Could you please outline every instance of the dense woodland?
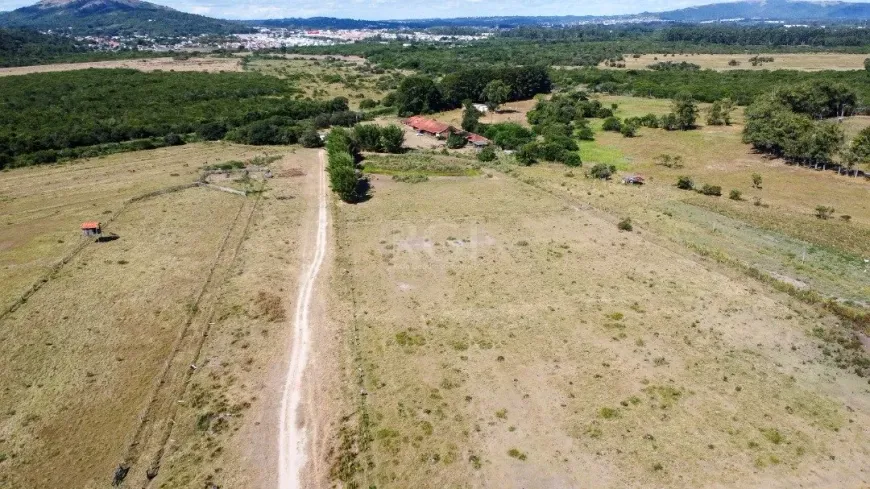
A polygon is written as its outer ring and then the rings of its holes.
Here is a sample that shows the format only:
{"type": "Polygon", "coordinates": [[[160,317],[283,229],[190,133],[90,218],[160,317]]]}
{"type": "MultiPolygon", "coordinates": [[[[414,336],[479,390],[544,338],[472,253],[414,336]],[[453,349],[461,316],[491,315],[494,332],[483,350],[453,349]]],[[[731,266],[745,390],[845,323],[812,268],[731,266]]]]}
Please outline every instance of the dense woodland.
{"type": "Polygon", "coordinates": [[[90,70],[5,77],[0,78],[0,166],[50,162],[60,158],[81,156],[73,149],[147,138],[161,138],[171,135],[196,134],[203,139],[227,139],[250,144],[295,144],[307,127],[336,125],[351,126],[360,120],[360,115],[349,111],[346,99],[320,101],[297,100],[293,87],[281,79],[248,73],[213,74],[189,72],[161,72],[145,73],[132,70],[90,70]]]}
{"type": "Polygon", "coordinates": [[[35,31],[23,29],[0,29],[0,67],[21,66],[27,65],[40,64],[48,60],[57,59],[85,53],[89,51],[89,46],[65,37],[46,35],[35,31]]]}

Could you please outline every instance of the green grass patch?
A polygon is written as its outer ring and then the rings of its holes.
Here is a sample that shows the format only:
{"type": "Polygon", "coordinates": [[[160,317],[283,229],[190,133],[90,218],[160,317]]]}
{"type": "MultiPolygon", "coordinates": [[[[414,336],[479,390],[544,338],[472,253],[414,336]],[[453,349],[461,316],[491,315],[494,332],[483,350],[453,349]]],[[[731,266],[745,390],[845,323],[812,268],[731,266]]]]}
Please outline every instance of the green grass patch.
{"type": "Polygon", "coordinates": [[[477,176],[482,173],[478,167],[462,159],[448,156],[412,154],[402,155],[368,156],[364,162],[363,167],[364,173],[397,176],[421,175],[428,176],[477,176]]]}
{"type": "Polygon", "coordinates": [[[615,147],[602,145],[596,141],[579,141],[580,152],[581,158],[586,166],[597,163],[603,163],[609,165],[614,165],[619,170],[624,171],[628,169],[630,165],[629,161],[621,151],[615,147]]]}

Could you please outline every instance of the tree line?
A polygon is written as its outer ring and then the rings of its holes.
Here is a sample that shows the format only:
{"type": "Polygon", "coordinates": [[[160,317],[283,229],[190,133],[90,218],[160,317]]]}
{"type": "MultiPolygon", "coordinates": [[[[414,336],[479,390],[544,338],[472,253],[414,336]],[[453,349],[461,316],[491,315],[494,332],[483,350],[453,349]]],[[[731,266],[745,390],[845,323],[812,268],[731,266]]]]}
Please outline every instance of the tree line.
{"type": "Polygon", "coordinates": [[[329,177],[331,189],[344,201],[350,203],[357,203],[366,200],[369,194],[369,183],[359,167],[359,148],[351,133],[343,128],[334,128],[328,134],[326,140],[326,148],[328,159],[327,172],[329,177]]]}
{"type": "Polygon", "coordinates": [[[536,94],[550,92],[552,86],[548,72],[544,67],[534,65],[515,67],[481,67],[459,70],[445,76],[438,81],[428,76],[411,76],[403,79],[387,103],[396,105],[399,115],[410,115],[458,108],[467,100],[478,102],[486,101],[495,102],[496,106],[508,101],[532,98],[536,94]]]}
{"type": "Polygon", "coordinates": [[[727,98],[739,105],[748,105],[758,96],[771,92],[777,87],[791,84],[836,82],[852,87],[860,101],[870,101],[870,73],[863,71],[834,71],[806,72],[785,70],[767,71],[734,70],[721,72],[710,70],[630,70],[626,71],[591,68],[576,69],[554,69],[550,71],[554,85],[562,89],[582,85],[593,91],[605,93],[661,98],[674,98],[681,94],[691,95],[695,100],[708,103],[727,98]]]}
{"type": "Polygon", "coordinates": [[[857,102],[857,95],[848,87],[839,83],[824,82],[820,83],[806,83],[777,89],[756,99],[745,111],[746,121],[743,133],[744,142],[751,144],[755,150],[785,159],[796,164],[826,167],[834,163],[837,156],[851,170],[855,165],[870,162],[870,131],[865,129],[848,146],[844,146],[845,136],[839,124],[830,120],[849,112],[857,102]]]}

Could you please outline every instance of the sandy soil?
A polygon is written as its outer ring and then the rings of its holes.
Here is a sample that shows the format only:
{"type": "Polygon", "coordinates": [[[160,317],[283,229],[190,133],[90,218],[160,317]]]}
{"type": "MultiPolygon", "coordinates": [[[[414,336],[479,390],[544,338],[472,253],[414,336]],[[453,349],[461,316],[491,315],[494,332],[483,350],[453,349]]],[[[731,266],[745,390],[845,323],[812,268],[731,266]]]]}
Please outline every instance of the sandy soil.
{"type": "Polygon", "coordinates": [[[9,76],[39,73],[80,70],[94,68],[106,69],[111,68],[121,68],[134,69],[142,71],[199,71],[203,72],[242,71],[240,60],[228,58],[193,58],[185,60],[176,60],[168,58],[152,58],[132,60],[106,61],[94,62],[53,64],[22,67],[0,68],[0,76],[9,76]]]}
{"type": "MultiPolygon", "coordinates": [[[[775,70],[782,69],[806,71],[837,70],[863,70],[867,54],[827,53],[785,54],[775,53],[773,54],[758,54],[758,56],[774,58],[774,62],[756,66],[752,66],[749,60],[757,54],[686,54],[680,55],[646,54],[636,58],[631,55],[625,55],[625,69],[646,69],[649,65],[659,62],[671,61],[679,63],[683,61],[699,65],[703,69],[710,69],[720,71],[725,71],[738,69],[745,70],[775,70]],[[735,60],[740,64],[736,66],[729,66],[730,60],[735,60]]],[[[602,63],[599,67],[608,68],[602,63]]]]}

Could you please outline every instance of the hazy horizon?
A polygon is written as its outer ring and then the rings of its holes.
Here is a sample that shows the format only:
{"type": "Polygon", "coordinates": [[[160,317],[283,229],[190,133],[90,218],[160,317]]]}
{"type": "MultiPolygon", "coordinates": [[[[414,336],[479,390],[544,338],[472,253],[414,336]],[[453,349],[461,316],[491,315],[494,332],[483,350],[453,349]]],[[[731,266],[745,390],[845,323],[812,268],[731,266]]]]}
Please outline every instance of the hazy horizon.
{"type": "MultiPolygon", "coordinates": [[[[425,2],[421,0],[364,0],[334,1],[300,0],[289,4],[276,0],[265,0],[257,2],[238,2],[226,0],[172,2],[157,0],[150,3],[168,6],[184,12],[226,19],[241,20],[281,18],[333,17],[369,20],[402,20],[434,18],[524,16],[595,16],[637,14],[645,12],[658,12],[717,3],[730,3],[735,0],[641,0],[637,2],[616,4],[602,0],[593,0],[582,5],[561,1],[535,0],[472,0],[461,2],[454,0],[439,3],[425,2]]],[[[35,0],[0,0],[0,11],[7,11],[34,4],[35,0]]]]}

